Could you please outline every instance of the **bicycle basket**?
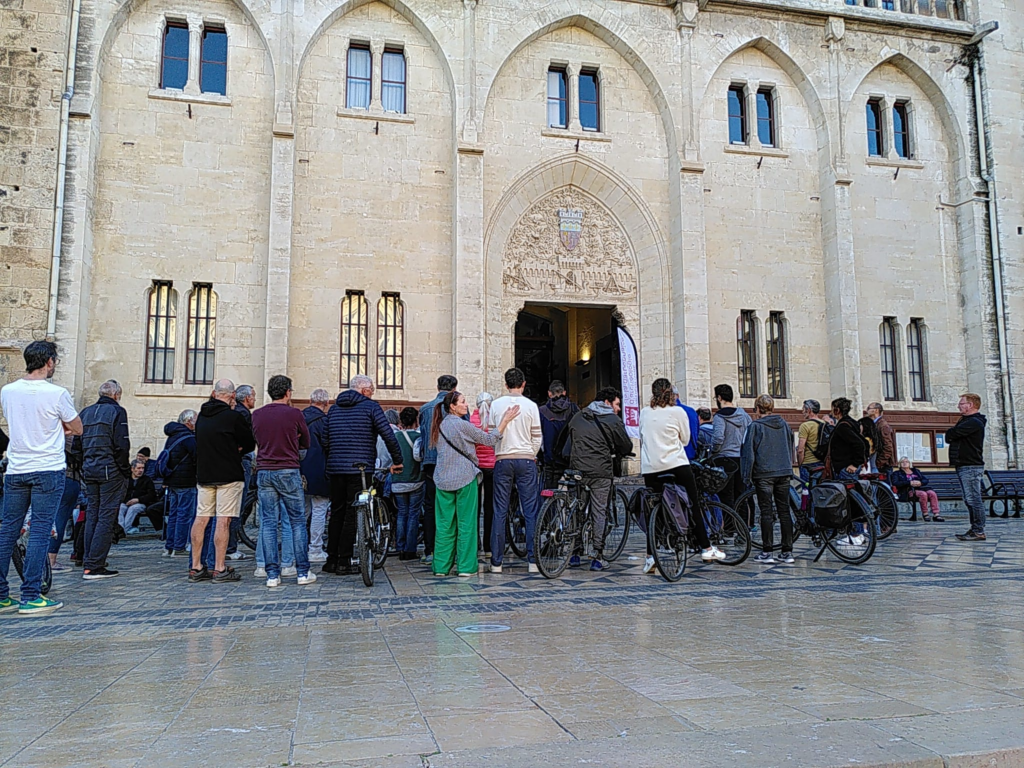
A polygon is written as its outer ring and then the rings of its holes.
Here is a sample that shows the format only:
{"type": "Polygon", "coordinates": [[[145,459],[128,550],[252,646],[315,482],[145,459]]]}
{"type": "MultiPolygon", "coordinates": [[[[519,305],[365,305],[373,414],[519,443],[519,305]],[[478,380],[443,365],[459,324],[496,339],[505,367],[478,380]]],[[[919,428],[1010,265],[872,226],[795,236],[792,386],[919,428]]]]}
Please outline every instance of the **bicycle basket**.
{"type": "Polygon", "coordinates": [[[847,490],[844,484],[836,482],[823,482],[810,489],[810,496],[814,519],[818,527],[825,529],[838,529],[847,525],[850,519],[847,490]]]}
{"type": "Polygon", "coordinates": [[[728,481],[728,475],[724,469],[695,462],[692,466],[697,486],[700,491],[707,494],[715,494],[722,490],[728,481]]]}

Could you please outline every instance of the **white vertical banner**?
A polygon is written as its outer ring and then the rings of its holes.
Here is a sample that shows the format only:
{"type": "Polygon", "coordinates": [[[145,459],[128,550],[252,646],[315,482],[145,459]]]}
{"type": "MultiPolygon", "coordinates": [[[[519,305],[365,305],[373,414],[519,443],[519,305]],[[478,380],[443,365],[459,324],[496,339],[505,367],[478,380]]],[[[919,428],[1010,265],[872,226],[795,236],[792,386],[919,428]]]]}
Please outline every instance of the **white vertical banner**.
{"type": "Polygon", "coordinates": [[[617,328],[621,374],[622,396],[622,409],[625,426],[627,433],[630,437],[640,439],[639,425],[640,401],[640,394],[637,351],[634,343],[628,332],[621,327],[617,328]]]}

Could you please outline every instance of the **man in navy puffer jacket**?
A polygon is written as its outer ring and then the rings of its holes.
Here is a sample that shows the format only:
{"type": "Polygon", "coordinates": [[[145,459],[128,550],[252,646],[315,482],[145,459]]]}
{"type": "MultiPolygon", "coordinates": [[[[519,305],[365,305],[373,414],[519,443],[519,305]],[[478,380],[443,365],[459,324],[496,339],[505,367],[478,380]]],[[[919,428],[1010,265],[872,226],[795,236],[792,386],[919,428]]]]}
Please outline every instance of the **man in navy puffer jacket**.
{"type": "Polygon", "coordinates": [[[352,509],[356,496],[362,489],[360,472],[356,465],[364,464],[371,477],[375,466],[377,435],[383,439],[393,461],[392,472],[400,472],[402,468],[402,454],[393,430],[380,405],[371,398],[375,390],[374,382],[367,376],[354,376],[350,383],[350,388],[340,393],[327,413],[327,425],[321,445],[325,456],[326,471],[330,484],[331,516],[328,528],[327,560],[321,572],[345,575],[359,572],[351,564],[355,539],[355,516],[352,509]]]}

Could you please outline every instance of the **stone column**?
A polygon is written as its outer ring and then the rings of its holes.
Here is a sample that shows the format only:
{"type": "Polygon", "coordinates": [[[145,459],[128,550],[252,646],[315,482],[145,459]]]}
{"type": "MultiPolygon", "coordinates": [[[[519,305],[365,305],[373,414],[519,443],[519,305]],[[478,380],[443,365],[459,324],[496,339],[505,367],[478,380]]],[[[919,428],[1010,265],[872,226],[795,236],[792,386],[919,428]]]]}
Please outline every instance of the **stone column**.
{"type": "Polygon", "coordinates": [[[189,35],[189,50],[188,73],[184,93],[191,94],[200,94],[199,80],[200,76],[201,42],[203,20],[200,15],[188,14],[187,18],[189,35]]]}
{"type": "Polygon", "coordinates": [[[577,132],[582,132],[582,127],[579,118],[579,65],[571,62],[567,67],[567,75],[568,79],[567,88],[567,125],[569,130],[577,132]]]}
{"type": "Polygon", "coordinates": [[[382,101],[382,57],[384,46],[382,41],[371,41],[371,54],[372,58],[371,67],[371,94],[370,111],[377,112],[383,112],[382,101]]]}

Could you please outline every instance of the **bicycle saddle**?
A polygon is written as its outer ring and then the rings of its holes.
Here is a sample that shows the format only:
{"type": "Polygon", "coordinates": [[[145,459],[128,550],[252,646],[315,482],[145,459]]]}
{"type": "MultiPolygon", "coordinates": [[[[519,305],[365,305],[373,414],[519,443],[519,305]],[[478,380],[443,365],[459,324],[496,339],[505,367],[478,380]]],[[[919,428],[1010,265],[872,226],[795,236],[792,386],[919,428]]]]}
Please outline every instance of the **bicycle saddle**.
{"type": "Polygon", "coordinates": [[[583,476],[580,471],[574,470],[569,469],[564,471],[563,475],[563,479],[568,480],[577,481],[577,482],[582,480],[583,476]]]}
{"type": "Polygon", "coordinates": [[[361,471],[365,470],[368,465],[365,463],[356,463],[352,466],[358,470],[361,471]]]}

